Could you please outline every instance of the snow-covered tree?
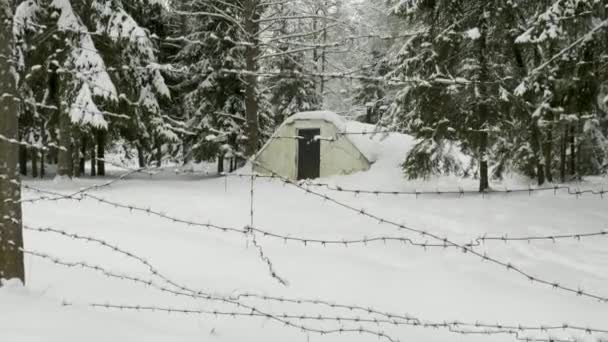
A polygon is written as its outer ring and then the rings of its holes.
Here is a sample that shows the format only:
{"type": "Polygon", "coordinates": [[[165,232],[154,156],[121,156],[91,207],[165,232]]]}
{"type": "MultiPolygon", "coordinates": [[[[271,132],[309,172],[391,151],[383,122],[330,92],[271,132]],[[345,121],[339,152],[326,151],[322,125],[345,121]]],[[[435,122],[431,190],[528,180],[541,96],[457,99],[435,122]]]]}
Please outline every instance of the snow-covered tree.
{"type": "MultiPolygon", "coordinates": [[[[19,44],[19,68],[24,77],[23,89],[31,89],[27,99],[36,118],[38,110],[44,110],[48,113],[45,125],[48,132],[40,132],[39,137],[46,137],[64,148],[57,149],[59,165],[58,175],[70,176],[82,169],[76,159],[85,157],[80,151],[87,140],[97,144],[97,157],[102,158],[108,136],[128,137],[120,131],[120,127],[137,126],[135,137],[136,142],[146,141],[147,146],[178,140],[171,123],[160,110],[163,101],[171,98],[157,62],[157,51],[148,30],[139,25],[121,1],[96,0],[84,2],[65,0],[26,0],[17,7],[14,24],[13,33],[19,44]],[[121,113],[119,115],[109,114],[108,110],[121,113]]],[[[161,5],[143,1],[140,6],[156,6],[161,5]]],[[[98,164],[100,175],[104,172],[102,159],[98,164]]],[[[138,8],[130,3],[129,10],[138,8]]]]}

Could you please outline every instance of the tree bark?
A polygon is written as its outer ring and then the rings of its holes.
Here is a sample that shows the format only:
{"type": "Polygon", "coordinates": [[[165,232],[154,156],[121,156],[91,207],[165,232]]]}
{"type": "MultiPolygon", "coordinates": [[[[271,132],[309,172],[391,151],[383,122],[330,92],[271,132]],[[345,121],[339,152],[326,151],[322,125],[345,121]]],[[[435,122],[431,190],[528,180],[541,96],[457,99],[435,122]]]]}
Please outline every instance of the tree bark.
{"type": "Polygon", "coordinates": [[[144,168],[146,165],[145,157],[143,149],[139,143],[136,146],[138,157],[138,164],[140,168],[144,168]]]}
{"type": "MultiPolygon", "coordinates": [[[[21,186],[18,165],[19,145],[0,139],[0,279],[11,279],[16,278],[25,283],[25,277],[23,253],[22,213],[21,208],[21,186]]],[[[12,64],[3,59],[0,63],[0,94],[4,94],[0,98],[0,134],[9,139],[18,139],[18,109],[16,101],[16,80],[14,76],[16,71],[12,68],[12,64]]],[[[12,12],[8,1],[0,0],[0,56],[12,56],[13,49],[11,24],[12,12]]]]}
{"type": "Polygon", "coordinates": [[[19,146],[19,164],[20,174],[23,176],[27,176],[27,168],[28,154],[27,147],[25,146],[19,146]]]}
{"type": "MultiPolygon", "coordinates": [[[[41,150],[39,151],[40,155],[40,178],[44,178],[45,176],[45,157],[46,159],[45,151],[41,150]]],[[[46,128],[44,123],[41,123],[40,127],[41,131],[41,139],[43,146],[46,145],[47,141],[46,134],[45,130],[46,128]]]]}
{"type": "Polygon", "coordinates": [[[568,128],[567,124],[564,128],[563,136],[562,137],[560,147],[560,174],[561,182],[564,183],[566,182],[567,149],[568,135],[568,128]]]}
{"type": "Polygon", "coordinates": [[[479,176],[480,176],[479,191],[482,192],[489,189],[488,160],[487,150],[489,137],[487,131],[488,126],[489,108],[487,104],[487,86],[486,82],[489,81],[489,77],[488,62],[486,57],[487,41],[487,20],[483,14],[483,9],[480,14],[480,31],[481,35],[478,42],[478,48],[477,55],[479,66],[479,81],[478,88],[479,94],[476,105],[478,120],[478,135],[479,133],[478,144],[479,176]]]}
{"type": "Polygon", "coordinates": [[[246,82],[245,89],[245,108],[247,124],[247,134],[248,138],[247,142],[246,151],[247,156],[253,156],[257,151],[259,139],[259,131],[258,112],[259,108],[257,92],[257,58],[259,55],[259,41],[256,35],[260,28],[260,24],[256,21],[259,19],[258,0],[246,0],[244,7],[244,27],[246,31],[250,36],[249,45],[246,46],[245,58],[247,73],[245,77],[246,82]]]}
{"type": "Polygon", "coordinates": [[[73,130],[72,141],[72,175],[77,178],[78,178],[82,175],[80,166],[81,160],[81,148],[82,134],[79,129],[75,127],[73,130]]]}
{"type": "Polygon", "coordinates": [[[225,157],[224,159],[224,154],[219,154],[218,157],[217,162],[218,162],[217,166],[217,170],[218,174],[222,174],[224,171],[224,163],[225,157]]]}
{"type": "Polygon", "coordinates": [[[60,77],[58,71],[58,66],[55,62],[51,62],[49,79],[49,94],[53,104],[57,109],[59,126],[57,139],[59,147],[57,153],[57,175],[61,177],[72,177],[73,175],[72,141],[72,128],[71,119],[68,113],[64,112],[59,95],[60,91],[60,77]]]}
{"type": "Polygon", "coordinates": [[[569,173],[571,176],[576,177],[577,173],[576,164],[576,141],[575,134],[576,134],[575,130],[574,125],[571,125],[570,128],[569,142],[570,146],[570,154],[569,173]]]}
{"type": "Polygon", "coordinates": [[[105,160],[104,162],[105,155],[106,133],[104,130],[97,130],[96,134],[97,144],[97,175],[102,177],[106,175],[105,170],[105,160]]]}
{"type": "Polygon", "coordinates": [[[531,128],[532,132],[531,131],[532,149],[534,154],[534,158],[536,163],[536,174],[539,186],[545,184],[545,166],[544,166],[540,140],[540,130],[538,126],[538,123],[536,119],[532,118],[531,128]]]}
{"type": "Polygon", "coordinates": [[[37,150],[33,149],[31,151],[31,156],[32,172],[32,176],[33,178],[37,178],[38,176],[38,159],[39,153],[37,150]]]}
{"type": "Polygon", "coordinates": [[[547,136],[546,140],[543,145],[545,164],[544,163],[545,169],[545,177],[548,182],[553,182],[553,168],[552,170],[553,162],[553,125],[551,124],[548,128],[547,132],[547,136]]]}
{"type": "Polygon", "coordinates": [[[90,173],[91,177],[96,177],[97,175],[97,169],[96,167],[97,163],[96,150],[95,137],[93,137],[92,144],[91,149],[90,147],[91,155],[91,159],[90,166],[91,168],[90,173]]]}
{"type": "Polygon", "coordinates": [[[79,171],[81,175],[85,175],[86,170],[86,164],[87,144],[87,140],[88,140],[86,136],[83,136],[81,140],[81,148],[79,164],[79,171]]]}
{"type": "Polygon", "coordinates": [[[159,169],[162,165],[162,145],[159,143],[158,143],[155,150],[155,155],[156,165],[159,169]]]}

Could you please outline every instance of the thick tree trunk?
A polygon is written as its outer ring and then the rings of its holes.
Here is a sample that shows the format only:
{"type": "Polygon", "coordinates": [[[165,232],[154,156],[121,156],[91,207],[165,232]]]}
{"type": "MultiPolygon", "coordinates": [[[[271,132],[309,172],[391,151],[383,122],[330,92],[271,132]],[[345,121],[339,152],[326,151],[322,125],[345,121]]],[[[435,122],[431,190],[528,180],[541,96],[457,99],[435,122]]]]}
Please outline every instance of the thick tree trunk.
{"type": "MultiPolygon", "coordinates": [[[[21,186],[18,166],[19,152],[19,145],[0,139],[0,279],[10,279],[17,278],[24,282],[25,277],[23,253],[22,214],[20,201],[21,197],[21,186]]],[[[12,55],[12,32],[10,24],[12,15],[8,0],[0,0],[0,56],[4,56],[0,64],[0,94],[4,94],[0,99],[0,134],[9,139],[18,139],[18,108],[15,100],[16,90],[16,82],[12,63],[8,63],[4,58],[12,55]]]]}
{"type": "Polygon", "coordinates": [[[105,154],[106,136],[106,132],[103,130],[97,130],[96,134],[97,146],[97,175],[102,177],[106,175],[105,172],[105,154]]]}
{"type": "Polygon", "coordinates": [[[136,146],[138,157],[138,164],[140,168],[144,168],[146,166],[145,157],[143,149],[139,143],[136,146]]]}
{"type": "Polygon", "coordinates": [[[258,0],[246,0],[244,6],[244,27],[246,31],[251,37],[249,43],[246,47],[245,58],[247,74],[245,77],[246,81],[245,90],[245,107],[247,126],[247,134],[248,138],[247,142],[246,151],[247,156],[253,156],[257,150],[259,139],[258,105],[257,86],[257,74],[258,70],[256,61],[259,54],[259,42],[257,37],[260,27],[258,20],[259,18],[258,0]]]}

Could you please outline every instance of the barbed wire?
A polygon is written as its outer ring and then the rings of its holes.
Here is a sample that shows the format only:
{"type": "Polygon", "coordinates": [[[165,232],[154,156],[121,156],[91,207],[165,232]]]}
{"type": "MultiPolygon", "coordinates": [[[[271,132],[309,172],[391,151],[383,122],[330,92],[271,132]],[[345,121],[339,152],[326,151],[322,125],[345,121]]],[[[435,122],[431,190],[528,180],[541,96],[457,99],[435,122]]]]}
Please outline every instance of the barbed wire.
{"type": "MultiPolygon", "coordinates": [[[[455,321],[431,322],[408,316],[386,313],[373,309],[332,303],[316,300],[289,299],[277,297],[260,296],[251,294],[240,294],[229,299],[222,297],[214,297],[197,290],[192,290],[169,279],[160,272],[146,260],[100,239],[88,237],[51,228],[33,228],[26,225],[26,229],[37,232],[58,234],[64,237],[98,244],[106,248],[135,260],[145,266],[151,274],[180,290],[189,293],[196,293],[198,297],[203,296],[209,300],[221,301],[251,310],[245,313],[219,311],[163,308],[148,306],[115,306],[114,308],[123,307],[127,310],[155,311],[162,311],[178,313],[191,313],[236,316],[245,315],[263,317],[268,317],[269,314],[239,302],[240,298],[254,297],[268,301],[286,302],[300,304],[307,303],[335,308],[347,309],[351,311],[358,311],[368,314],[378,314],[386,318],[382,319],[361,317],[310,315],[277,314],[277,316],[285,320],[306,320],[348,322],[381,324],[418,326],[425,328],[449,328],[450,332],[466,334],[494,334],[507,333],[511,334],[528,331],[547,332],[555,330],[575,330],[584,332],[588,334],[597,333],[608,333],[608,330],[577,326],[570,324],[533,326],[500,324],[470,323],[455,321]],[[476,330],[454,329],[460,327],[464,328],[487,329],[482,331],[476,330]]],[[[40,257],[61,265],[69,267],[81,267],[101,272],[108,277],[134,281],[138,283],[153,286],[151,281],[129,276],[115,274],[101,267],[81,262],[65,262],[42,253],[30,251],[28,254],[40,257]]],[[[113,307],[113,304],[93,304],[99,306],[113,307]]],[[[163,291],[173,292],[169,289],[159,287],[163,291]]],[[[172,293],[178,295],[184,295],[184,293],[172,293]]],[[[553,341],[557,339],[548,339],[553,341]]],[[[530,340],[526,338],[522,340],[530,340]]]]}
{"type": "MultiPolygon", "coordinates": [[[[194,226],[247,235],[252,232],[260,234],[264,237],[277,239],[285,242],[295,242],[307,246],[317,245],[322,246],[339,246],[348,247],[356,245],[366,246],[373,243],[397,242],[406,245],[424,248],[459,248],[452,245],[447,242],[435,243],[415,241],[410,238],[398,236],[380,236],[364,237],[356,239],[324,239],[278,234],[260,228],[248,226],[241,228],[214,225],[209,222],[204,223],[172,216],[152,208],[120,203],[89,194],[79,194],[75,196],[61,194],[56,192],[40,189],[27,185],[22,186],[27,189],[36,192],[55,196],[47,200],[80,200],[88,198],[110,206],[139,212],[158,217],[174,223],[180,223],[191,227],[194,226]]],[[[510,237],[506,234],[499,236],[490,236],[486,234],[474,238],[472,242],[463,244],[467,247],[478,247],[485,243],[492,241],[500,241],[504,242],[523,241],[530,242],[544,240],[555,242],[570,239],[577,241],[587,238],[608,236],[607,229],[593,232],[549,235],[543,236],[530,236],[510,237]]],[[[21,202],[28,202],[31,200],[25,200],[21,202]]]]}
{"type": "Polygon", "coordinates": [[[439,241],[456,248],[461,249],[463,253],[468,253],[484,261],[487,261],[508,271],[512,271],[524,277],[533,283],[545,285],[558,290],[575,294],[579,296],[598,300],[603,303],[608,303],[608,297],[586,291],[581,288],[576,288],[562,285],[558,282],[548,281],[532,275],[521,268],[509,262],[500,260],[485,253],[478,252],[472,247],[468,245],[455,242],[445,237],[441,237],[435,233],[416,228],[384,218],[369,212],[362,208],[358,208],[321,193],[311,190],[305,187],[300,184],[280,175],[252,158],[249,161],[264,170],[280,180],[285,184],[295,187],[309,194],[348,210],[376,221],[380,224],[386,224],[396,228],[418,234],[424,237],[439,241]]]}
{"type": "Polygon", "coordinates": [[[257,252],[260,259],[264,262],[267,267],[271,277],[284,286],[288,286],[289,282],[283,277],[278,274],[270,257],[264,252],[264,248],[258,241],[256,237],[256,231],[252,228],[254,225],[254,207],[255,177],[251,175],[250,180],[250,221],[249,225],[244,229],[248,232],[246,233],[250,238],[252,243],[257,252]]]}
{"type": "MultiPolygon", "coordinates": [[[[345,322],[356,323],[360,324],[365,323],[379,325],[383,324],[395,326],[400,326],[404,325],[438,329],[441,328],[447,328],[449,332],[464,335],[491,335],[506,334],[513,335],[518,341],[535,342],[573,342],[577,339],[563,339],[552,337],[545,338],[521,336],[522,331],[508,328],[475,330],[471,329],[460,329],[456,327],[463,325],[457,322],[429,324],[421,324],[406,322],[402,322],[398,320],[374,319],[355,317],[327,316],[321,315],[301,315],[279,314],[278,316],[286,320],[307,321],[334,321],[341,324],[345,322]]],[[[88,303],[84,305],[95,308],[112,309],[123,311],[152,312],[161,312],[173,314],[198,315],[225,316],[234,318],[241,317],[255,317],[268,318],[267,316],[259,313],[251,312],[239,312],[220,310],[208,310],[185,308],[176,308],[159,306],[139,305],[131,305],[103,303],[88,303]]],[[[316,332],[322,335],[334,333],[362,332],[366,329],[361,326],[358,328],[341,328],[337,329],[312,331],[308,329],[304,331],[311,332],[316,332]]],[[[62,305],[75,305],[65,301],[62,305]]]]}
{"type": "MultiPolygon", "coordinates": [[[[579,197],[586,195],[598,196],[603,200],[605,195],[608,196],[608,190],[600,189],[602,190],[592,189],[582,189],[575,187],[564,185],[556,185],[549,187],[539,187],[515,188],[511,189],[507,187],[503,189],[488,189],[483,191],[475,190],[466,190],[462,187],[457,190],[443,190],[439,189],[433,190],[381,190],[359,189],[349,188],[338,185],[332,185],[325,183],[320,183],[304,180],[297,183],[303,186],[324,188],[331,191],[347,193],[351,193],[355,195],[374,195],[379,196],[383,195],[402,196],[456,196],[460,197],[473,196],[508,195],[510,194],[527,193],[530,194],[541,192],[552,192],[556,195],[563,191],[567,191],[568,195],[579,197]]],[[[251,177],[251,173],[222,173],[222,177],[246,178],[251,177]]],[[[255,174],[254,172],[255,177],[281,181],[282,176],[270,174],[255,174]]]]}
{"type": "Polygon", "coordinates": [[[513,242],[527,242],[529,243],[535,241],[548,241],[555,242],[559,240],[573,239],[579,241],[584,238],[597,237],[608,237],[608,230],[601,230],[603,231],[583,233],[567,234],[548,235],[542,236],[532,236],[510,237],[506,234],[502,236],[484,236],[476,238],[476,242],[485,243],[492,241],[513,242]]]}
{"type": "Polygon", "coordinates": [[[311,332],[323,334],[323,335],[340,333],[341,334],[352,333],[369,334],[393,342],[398,341],[385,332],[371,330],[366,328],[360,327],[356,329],[347,329],[343,328],[335,329],[320,329],[308,327],[283,318],[279,315],[266,312],[255,307],[224,298],[198,291],[188,290],[189,291],[176,290],[159,285],[153,281],[125,274],[120,274],[112,272],[101,266],[80,261],[74,262],[62,260],[48,254],[22,248],[21,250],[24,254],[46,260],[55,264],[69,268],[81,268],[95,271],[109,278],[128,281],[156,289],[162,292],[178,296],[188,297],[194,299],[203,299],[211,301],[218,301],[251,311],[248,316],[256,317],[263,317],[289,327],[295,328],[305,332],[311,332]]]}
{"type": "MultiPolygon", "coordinates": [[[[350,240],[346,239],[341,239],[327,240],[294,236],[283,235],[265,230],[256,227],[246,226],[242,228],[215,225],[209,222],[204,222],[189,220],[169,215],[163,212],[148,207],[144,207],[131,204],[125,204],[105,199],[100,197],[85,193],[74,195],[64,195],[52,191],[39,189],[28,185],[23,185],[26,189],[41,193],[56,196],[48,199],[53,201],[66,200],[75,200],[79,201],[85,198],[89,198],[100,203],[108,205],[117,208],[127,209],[132,212],[139,212],[158,217],[174,223],[180,223],[192,227],[198,227],[217,230],[216,231],[237,233],[246,236],[252,232],[261,234],[265,237],[278,239],[284,242],[297,242],[305,246],[317,245],[324,246],[329,246],[334,245],[348,247],[354,245],[365,245],[377,242],[398,242],[409,245],[425,248],[430,248],[434,247],[443,248],[454,248],[450,244],[444,243],[436,244],[425,242],[417,242],[409,238],[403,237],[386,236],[368,237],[350,240]]],[[[29,202],[27,199],[22,202],[29,202]]]]}

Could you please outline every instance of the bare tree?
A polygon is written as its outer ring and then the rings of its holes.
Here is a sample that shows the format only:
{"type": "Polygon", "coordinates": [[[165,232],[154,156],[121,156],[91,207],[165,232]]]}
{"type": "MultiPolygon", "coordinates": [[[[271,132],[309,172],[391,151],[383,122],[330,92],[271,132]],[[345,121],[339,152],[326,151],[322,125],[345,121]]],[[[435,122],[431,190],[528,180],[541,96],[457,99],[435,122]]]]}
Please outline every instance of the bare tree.
{"type": "Polygon", "coordinates": [[[1,61],[0,66],[0,278],[5,279],[17,278],[24,282],[24,266],[22,248],[23,244],[22,227],[22,217],[20,199],[21,186],[18,165],[19,145],[15,143],[18,137],[18,109],[16,100],[16,73],[12,59],[13,54],[12,29],[12,11],[8,0],[0,0],[0,57],[1,61]]]}

